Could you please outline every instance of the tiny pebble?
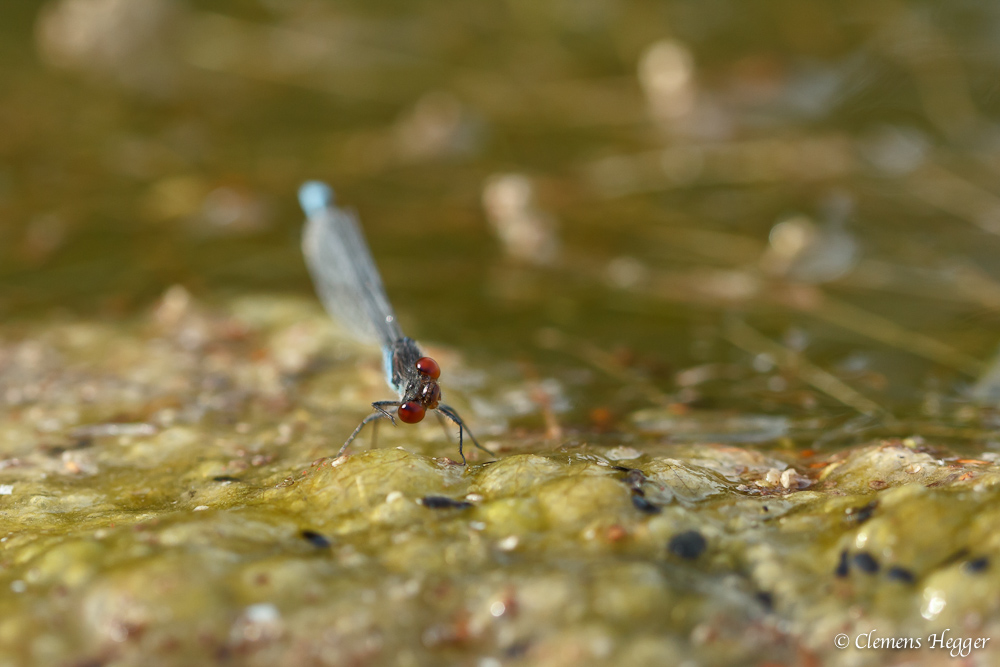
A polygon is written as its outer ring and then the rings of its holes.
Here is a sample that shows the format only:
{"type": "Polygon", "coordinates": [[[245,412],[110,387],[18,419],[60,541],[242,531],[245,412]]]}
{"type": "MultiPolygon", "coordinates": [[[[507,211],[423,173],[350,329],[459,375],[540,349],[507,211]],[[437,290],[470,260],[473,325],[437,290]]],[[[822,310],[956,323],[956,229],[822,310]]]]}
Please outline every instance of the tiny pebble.
{"type": "Polygon", "coordinates": [[[628,460],[632,460],[642,456],[642,452],[634,448],[626,446],[620,446],[607,451],[604,455],[611,461],[628,460]]]}
{"type": "Polygon", "coordinates": [[[695,530],[689,530],[678,534],[671,538],[668,544],[668,550],[675,555],[685,559],[693,560],[699,557],[707,548],[707,543],[704,537],[701,533],[695,530]]]}
{"type": "Polygon", "coordinates": [[[503,551],[511,551],[517,548],[519,544],[519,537],[515,535],[512,535],[507,537],[500,540],[497,545],[498,548],[503,551]]]}
{"type": "Polygon", "coordinates": [[[248,620],[253,623],[272,623],[276,621],[280,618],[280,613],[275,605],[268,603],[257,603],[246,608],[245,615],[248,620]]]}
{"type": "Polygon", "coordinates": [[[202,511],[210,509],[210,507],[206,505],[199,505],[194,508],[193,511],[202,511]]]}

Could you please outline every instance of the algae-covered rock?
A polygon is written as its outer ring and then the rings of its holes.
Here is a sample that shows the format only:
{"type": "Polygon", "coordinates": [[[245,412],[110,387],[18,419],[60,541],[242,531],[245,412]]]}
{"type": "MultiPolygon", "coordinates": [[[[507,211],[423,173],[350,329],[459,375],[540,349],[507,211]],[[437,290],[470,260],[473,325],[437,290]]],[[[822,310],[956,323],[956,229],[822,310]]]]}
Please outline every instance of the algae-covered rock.
{"type": "Polygon", "coordinates": [[[0,440],[0,665],[48,664],[411,664],[472,663],[600,664],[745,663],[764,653],[785,663],[882,664],[883,652],[835,649],[833,637],[872,631],[926,636],[949,627],[965,636],[989,636],[999,629],[1000,472],[995,461],[908,441],[877,441],[823,454],[714,442],[530,444],[503,435],[490,444],[502,453],[495,461],[476,451],[466,467],[441,454],[445,438],[431,427],[381,427],[376,443],[356,441],[345,457],[331,458],[382,390],[366,389],[353,364],[319,363],[330,349],[359,353],[332,333],[315,307],[246,299],[227,312],[164,302],[149,321],[122,327],[81,322],[57,331],[43,329],[0,344],[4,364],[0,440]]]}

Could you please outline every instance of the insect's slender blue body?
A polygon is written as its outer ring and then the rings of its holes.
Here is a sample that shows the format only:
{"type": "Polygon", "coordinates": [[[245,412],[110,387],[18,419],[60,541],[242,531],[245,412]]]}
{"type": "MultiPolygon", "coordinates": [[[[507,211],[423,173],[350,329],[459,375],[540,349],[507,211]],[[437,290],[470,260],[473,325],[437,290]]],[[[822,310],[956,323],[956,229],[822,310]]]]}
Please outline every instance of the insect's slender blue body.
{"type": "Polygon", "coordinates": [[[355,215],[336,206],[331,188],[322,182],[311,181],[302,185],[299,191],[299,201],[307,217],[302,242],[304,256],[320,298],[330,315],[361,342],[376,343],[381,346],[387,383],[397,394],[398,400],[373,402],[374,412],[362,421],[341,448],[339,456],[360,432],[364,425],[381,417],[387,417],[395,424],[395,416],[408,423],[420,422],[427,410],[435,410],[459,426],[459,452],[465,462],[462,433],[466,432],[477,447],[485,451],[452,408],[440,403],[441,393],[437,383],[440,372],[437,362],[423,355],[416,343],[402,333],[355,215]]]}

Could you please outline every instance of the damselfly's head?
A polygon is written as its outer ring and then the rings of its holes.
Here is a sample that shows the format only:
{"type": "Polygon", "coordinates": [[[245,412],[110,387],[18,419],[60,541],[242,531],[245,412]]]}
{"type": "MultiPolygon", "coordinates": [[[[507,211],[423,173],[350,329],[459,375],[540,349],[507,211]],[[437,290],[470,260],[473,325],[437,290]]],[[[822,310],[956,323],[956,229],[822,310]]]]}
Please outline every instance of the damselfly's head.
{"type": "Polygon", "coordinates": [[[401,421],[412,424],[420,422],[428,410],[436,409],[441,399],[441,392],[437,382],[440,375],[440,367],[436,361],[429,357],[421,357],[416,361],[417,381],[409,386],[397,411],[397,415],[401,421]]]}

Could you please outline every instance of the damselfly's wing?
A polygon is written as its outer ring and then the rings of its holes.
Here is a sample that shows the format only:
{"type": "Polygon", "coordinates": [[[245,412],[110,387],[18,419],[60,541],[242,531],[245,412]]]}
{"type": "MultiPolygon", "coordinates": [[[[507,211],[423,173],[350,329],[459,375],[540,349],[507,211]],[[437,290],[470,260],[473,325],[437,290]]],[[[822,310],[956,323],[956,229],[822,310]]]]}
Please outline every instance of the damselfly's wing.
{"type": "Polygon", "coordinates": [[[354,213],[339,208],[333,203],[332,192],[324,184],[312,182],[304,185],[300,191],[300,198],[307,215],[302,242],[303,252],[316,289],[327,311],[344,329],[363,342],[379,343],[384,349],[403,337],[391,305],[386,295],[381,279],[354,213]]]}

